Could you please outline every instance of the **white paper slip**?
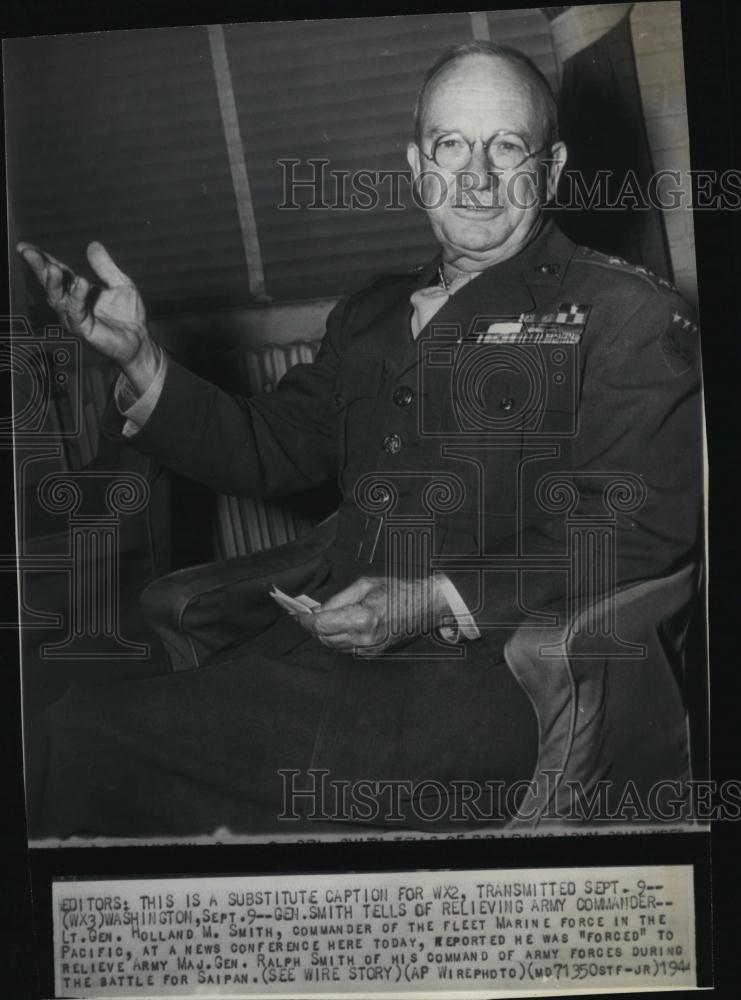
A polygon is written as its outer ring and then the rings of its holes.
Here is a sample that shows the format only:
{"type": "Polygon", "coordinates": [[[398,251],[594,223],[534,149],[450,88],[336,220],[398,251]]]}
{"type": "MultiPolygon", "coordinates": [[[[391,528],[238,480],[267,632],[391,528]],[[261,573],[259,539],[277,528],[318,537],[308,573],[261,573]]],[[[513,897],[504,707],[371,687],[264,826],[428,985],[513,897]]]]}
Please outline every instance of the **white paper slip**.
{"type": "Polygon", "coordinates": [[[306,595],[300,595],[294,598],[286,594],[273,585],[270,595],[282,608],[291,614],[302,613],[313,610],[320,607],[320,603],[311,598],[306,595]]]}

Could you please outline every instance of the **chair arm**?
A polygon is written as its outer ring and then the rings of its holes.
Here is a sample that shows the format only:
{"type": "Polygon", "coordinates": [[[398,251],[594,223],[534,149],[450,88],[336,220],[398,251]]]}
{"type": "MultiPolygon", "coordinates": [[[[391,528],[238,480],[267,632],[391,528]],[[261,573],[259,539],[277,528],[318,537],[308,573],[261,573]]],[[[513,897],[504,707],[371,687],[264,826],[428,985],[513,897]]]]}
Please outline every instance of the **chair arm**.
{"type": "Polygon", "coordinates": [[[312,578],[336,533],[336,515],[332,515],[302,537],[271,549],[228,560],[204,564],[175,571],[153,582],[143,591],[140,600],[144,617],[164,643],[175,671],[198,668],[207,656],[237,640],[256,634],[274,621],[280,610],[268,595],[271,584],[275,584],[290,593],[300,592],[312,578]]]}
{"type": "Polygon", "coordinates": [[[522,626],[509,638],[504,651],[505,661],[533,704],[538,720],[540,739],[539,755],[531,788],[518,807],[522,820],[512,825],[535,826],[542,820],[572,814],[574,788],[590,793],[602,782],[606,800],[614,805],[629,782],[643,795],[657,782],[667,780],[682,781],[690,777],[688,724],[683,692],[684,642],[698,593],[698,567],[690,562],[668,577],[630,584],[583,607],[561,626],[542,628],[522,626]]]}

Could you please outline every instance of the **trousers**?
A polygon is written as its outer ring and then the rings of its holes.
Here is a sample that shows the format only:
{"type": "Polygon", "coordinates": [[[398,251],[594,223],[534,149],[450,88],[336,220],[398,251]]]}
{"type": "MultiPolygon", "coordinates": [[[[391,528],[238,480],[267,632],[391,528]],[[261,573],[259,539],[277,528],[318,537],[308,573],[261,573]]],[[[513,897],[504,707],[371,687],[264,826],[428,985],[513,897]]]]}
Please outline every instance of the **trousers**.
{"type": "MultiPolygon", "coordinates": [[[[427,782],[427,793],[461,780],[513,782],[531,777],[537,760],[538,738],[536,714],[504,662],[487,662],[486,657],[425,661],[424,657],[359,659],[328,650],[295,624],[293,648],[287,648],[285,621],[239,647],[222,652],[200,669],[91,687],[73,687],[29,726],[27,747],[30,837],[167,837],[331,829],[346,823],[388,826],[380,808],[377,815],[348,816],[333,803],[299,795],[301,816],[286,798],[288,790],[313,786],[307,772],[323,768],[318,736],[331,747],[333,726],[356,733],[352,750],[326,776],[334,782],[427,782]],[[352,672],[353,704],[341,704],[331,695],[341,674],[345,691],[348,672],[352,672]],[[421,710],[414,693],[421,679],[427,686],[421,710]],[[275,644],[280,629],[280,657],[269,654],[275,644]]],[[[417,810],[410,809],[396,825],[425,825],[417,810]]]]}

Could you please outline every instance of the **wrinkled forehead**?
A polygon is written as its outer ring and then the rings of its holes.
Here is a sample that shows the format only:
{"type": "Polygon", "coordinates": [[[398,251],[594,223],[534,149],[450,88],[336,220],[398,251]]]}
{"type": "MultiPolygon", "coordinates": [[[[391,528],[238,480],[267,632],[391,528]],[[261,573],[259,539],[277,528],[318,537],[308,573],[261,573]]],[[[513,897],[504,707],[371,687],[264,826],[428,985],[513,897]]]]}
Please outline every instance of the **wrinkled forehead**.
{"type": "Polygon", "coordinates": [[[477,54],[464,57],[444,67],[430,83],[425,94],[421,119],[421,135],[427,137],[453,130],[469,131],[473,130],[489,134],[501,130],[516,132],[528,140],[540,140],[547,127],[547,116],[544,97],[525,67],[505,58],[477,54]]]}

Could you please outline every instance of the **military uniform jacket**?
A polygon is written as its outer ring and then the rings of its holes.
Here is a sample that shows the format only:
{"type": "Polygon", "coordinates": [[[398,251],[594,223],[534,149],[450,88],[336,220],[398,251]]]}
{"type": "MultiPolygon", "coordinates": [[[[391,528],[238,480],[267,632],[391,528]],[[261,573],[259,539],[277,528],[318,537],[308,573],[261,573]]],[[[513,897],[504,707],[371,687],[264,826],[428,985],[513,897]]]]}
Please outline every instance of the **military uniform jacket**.
{"type": "Polygon", "coordinates": [[[572,244],[551,222],[520,255],[487,270],[453,296],[414,342],[410,332],[410,293],[436,279],[437,262],[414,273],[380,279],[333,309],[316,363],[290,369],[274,393],[249,399],[232,397],[173,362],[155,412],[131,443],[179,472],[218,491],[264,497],[286,496],[338,477],[342,492],[337,540],[331,558],[339,576],[382,573],[392,554],[385,535],[388,526],[423,521],[432,531],[432,562],[451,577],[479,622],[496,624],[516,599],[517,558],[555,558],[554,570],[531,582],[536,605],[563,589],[555,578],[564,568],[569,524],[582,515],[615,523],[616,582],[654,578],[690,555],[697,542],[702,478],[700,383],[696,328],[686,304],[672,288],[643,269],[572,244]],[[496,556],[512,558],[497,569],[496,556]]]}
{"type": "MultiPolygon", "coordinates": [[[[221,492],[280,498],[337,477],[342,493],[336,541],[326,560],[327,578],[319,596],[326,596],[361,575],[447,573],[472,612],[483,638],[467,644],[469,658],[483,664],[501,659],[502,643],[521,621],[538,622],[629,581],[655,579],[697,555],[702,482],[700,378],[696,328],[686,304],[671,286],[642,269],[573,244],[550,221],[520,254],[486,270],[451,297],[415,341],[410,333],[411,293],[436,281],[438,261],[411,273],[379,279],[334,307],[315,363],[292,367],[272,394],[250,398],[234,398],[172,361],[160,398],[146,425],[128,442],[177,471],[221,492]]],[[[413,684],[432,699],[455,704],[457,680],[436,687],[429,663],[416,664],[413,684]]],[[[347,719],[334,743],[338,755],[353,742],[352,691],[338,698],[347,719]]],[[[477,686],[450,724],[467,727],[482,692],[477,686]]],[[[348,666],[348,686],[358,681],[348,666]]]]}

